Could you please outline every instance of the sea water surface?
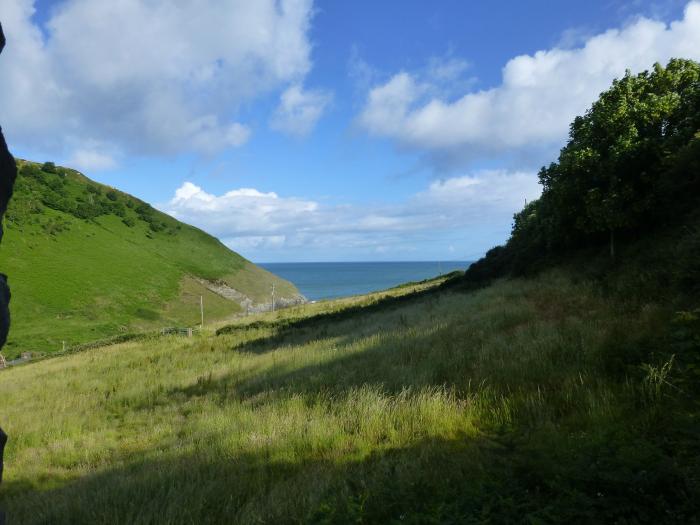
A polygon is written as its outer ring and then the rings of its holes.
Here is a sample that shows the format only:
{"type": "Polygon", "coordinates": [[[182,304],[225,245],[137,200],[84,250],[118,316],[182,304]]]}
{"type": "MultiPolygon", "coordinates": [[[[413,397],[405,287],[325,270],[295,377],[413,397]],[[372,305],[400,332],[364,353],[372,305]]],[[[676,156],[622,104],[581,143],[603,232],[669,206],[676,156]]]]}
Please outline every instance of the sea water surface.
{"type": "Polygon", "coordinates": [[[408,282],[419,281],[457,270],[464,270],[469,266],[469,262],[451,261],[447,262],[367,262],[299,263],[258,263],[258,265],[279,276],[295,284],[302,294],[310,300],[319,300],[357,295],[387,289],[408,282]]]}

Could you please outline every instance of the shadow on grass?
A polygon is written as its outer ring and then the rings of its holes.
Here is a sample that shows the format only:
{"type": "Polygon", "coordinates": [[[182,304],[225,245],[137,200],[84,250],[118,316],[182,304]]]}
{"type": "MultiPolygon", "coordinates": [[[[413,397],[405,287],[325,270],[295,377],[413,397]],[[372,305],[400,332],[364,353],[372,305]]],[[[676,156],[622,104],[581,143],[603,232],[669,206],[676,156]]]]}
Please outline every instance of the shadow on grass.
{"type": "Polygon", "coordinates": [[[375,316],[379,313],[391,312],[411,304],[424,301],[429,298],[436,298],[447,290],[454,290],[455,277],[438,286],[399,296],[390,296],[381,298],[368,304],[354,305],[335,311],[322,313],[300,318],[284,319],[269,321],[263,320],[241,325],[231,325],[223,327],[216,331],[217,336],[233,334],[244,334],[259,330],[273,330],[273,334],[255,338],[235,347],[235,350],[259,353],[267,351],[293,337],[296,345],[304,341],[304,335],[313,335],[327,332],[330,327],[337,327],[346,321],[359,320],[367,316],[375,316]]]}
{"type": "Polygon", "coordinates": [[[204,450],[199,453],[138,461],[123,467],[97,473],[50,490],[34,491],[10,482],[0,505],[8,510],[9,523],[70,525],[120,523],[138,524],[211,523],[505,523],[688,523],[698,508],[681,469],[657,447],[632,436],[599,435],[577,438],[561,436],[553,448],[549,442],[520,441],[507,447],[488,439],[429,439],[404,448],[381,450],[361,458],[350,455],[341,461],[322,460],[323,451],[295,463],[277,459],[275,449],[233,456],[222,450],[204,450]]]}
{"type": "MultiPolygon", "coordinates": [[[[395,394],[408,388],[415,389],[453,385],[466,387],[473,356],[469,347],[479,342],[479,335],[475,334],[468,344],[453,338],[454,329],[449,327],[433,327],[428,329],[426,323],[421,331],[407,337],[404,328],[385,331],[380,322],[368,328],[359,323],[351,327],[335,327],[331,330],[291,336],[283,343],[291,345],[300,345],[305,342],[318,341],[327,348],[313,350],[322,358],[322,362],[312,361],[298,368],[291,368],[294,364],[283,359],[266,370],[256,369],[254,374],[241,375],[239,371],[217,376],[201,376],[196,382],[169,390],[165,398],[156,400],[157,404],[168,404],[174,399],[197,397],[212,397],[222,404],[230,400],[247,401],[265,392],[269,402],[270,396],[296,394],[314,395],[321,392],[332,395],[346,393],[352,388],[368,385],[377,387],[388,394],[395,394]]],[[[266,342],[266,348],[285,350],[280,340],[266,342]]]]}

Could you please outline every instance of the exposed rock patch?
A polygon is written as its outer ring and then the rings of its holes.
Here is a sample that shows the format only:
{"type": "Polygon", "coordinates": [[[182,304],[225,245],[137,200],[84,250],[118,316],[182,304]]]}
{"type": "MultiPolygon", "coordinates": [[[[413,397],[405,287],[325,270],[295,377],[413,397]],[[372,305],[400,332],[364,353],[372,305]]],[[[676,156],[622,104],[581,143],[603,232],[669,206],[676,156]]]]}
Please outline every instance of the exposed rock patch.
{"type": "MultiPolygon", "coordinates": [[[[245,312],[250,313],[260,313],[272,310],[272,300],[268,303],[255,303],[251,298],[240,292],[232,288],[225,282],[221,280],[214,281],[210,281],[196,277],[194,277],[195,280],[212,292],[227,300],[238,303],[245,312]]],[[[308,302],[306,298],[299,294],[291,297],[279,297],[275,298],[275,309],[285,308],[302,304],[308,302]]]]}

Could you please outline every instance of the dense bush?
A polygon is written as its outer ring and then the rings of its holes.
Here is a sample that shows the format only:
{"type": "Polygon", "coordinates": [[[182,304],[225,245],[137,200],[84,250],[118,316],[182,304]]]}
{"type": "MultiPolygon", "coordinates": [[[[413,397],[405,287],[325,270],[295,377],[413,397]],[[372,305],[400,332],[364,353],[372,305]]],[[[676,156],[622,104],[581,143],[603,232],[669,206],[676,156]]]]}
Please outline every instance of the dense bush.
{"type": "Polygon", "coordinates": [[[41,166],[41,171],[48,173],[54,174],[57,173],[55,164],[52,162],[46,162],[41,166]]]}
{"type": "MultiPolygon", "coordinates": [[[[12,208],[8,213],[8,220],[17,224],[31,222],[37,222],[30,216],[43,214],[43,207],[66,213],[82,220],[93,220],[102,216],[113,215],[120,218],[127,227],[134,227],[139,219],[147,225],[149,234],[161,232],[175,233],[155,210],[149,204],[124,195],[113,189],[104,188],[94,183],[85,184],[68,180],[65,168],[61,168],[50,162],[41,165],[30,162],[21,161],[19,165],[20,178],[17,183],[17,190],[12,208]]],[[[52,234],[61,231],[54,228],[50,228],[52,234]]]]}
{"type": "Polygon", "coordinates": [[[540,199],[530,203],[514,217],[512,233],[506,245],[490,251],[469,269],[465,278],[475,283],[505,275],[518,275],[541,269],[566,254],[579,249],[605,248],[614,260],[619,243],[636,238],[648,231],[673,224],[697,207],[700,188],[700,63],[688,60],[672,59],[665,68],[656,63],[653,70],[634,75],[628,73],[600,96],[584,116],[577,117],[571,125],[569,138],[557,161],[540,170],[539,177],[543,190],[540,199]]]}

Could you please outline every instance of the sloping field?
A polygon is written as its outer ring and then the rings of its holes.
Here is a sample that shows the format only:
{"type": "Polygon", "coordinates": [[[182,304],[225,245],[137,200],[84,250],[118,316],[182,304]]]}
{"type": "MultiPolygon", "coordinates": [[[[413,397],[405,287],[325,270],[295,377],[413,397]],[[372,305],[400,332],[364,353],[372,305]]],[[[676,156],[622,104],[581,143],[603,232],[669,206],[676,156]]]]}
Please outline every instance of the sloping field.
{"type": "Polygon", "coordinates": [[[215,333],[191,339],[163,338],[93,350],[0,372],[3,400],[0,420],[11,438],[0,502],[12,523],[417,523],[688,522],[698,510],[698,409],[677,334],[679,325],[691,338],[698,323],[691,313],[679,316],[651,303],[641,307],[616,304],[585,283],[573,284],[564,273],[549,273],[537,279],[502,282],[473,293],[392,291],[405,297],[376,302],[383,294],[338,302],[315,304],[251,318],[215,333]]]}
{"type": "Polygon", "coordinates": [[[132,196],[93,182],[74,170],[58,167],[45,167],[21,160],[16,190],[6,218],[6,235],[0,250],[0,267],[9,277],[13,293],[12,307],[13,327],[4,354],[11,358],[24,351],[49,354],[61,350],[64,340],[69,347],[84,342],[130,332],[155,329],[170,325],[191,326],[200,323],[199,297],[204,296],[206,321],[225,319],[243,311],[239,303],[223,299],[194,280],[222,281],[257,303],[270,302],[270,286],[275,282],[278,298],[291,298],[299,293],[293,285],[254,265],[205,232],[180,222],[132,196]]]}

